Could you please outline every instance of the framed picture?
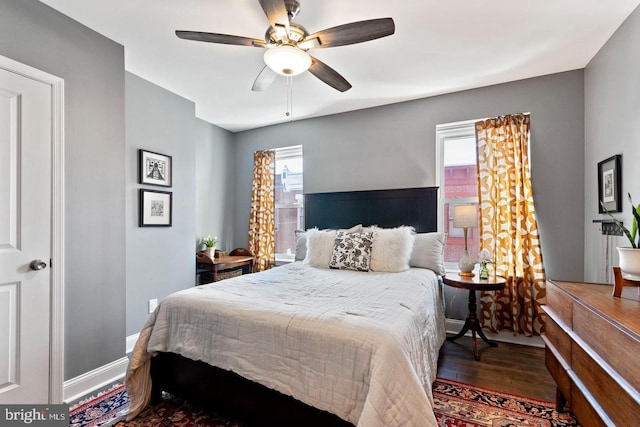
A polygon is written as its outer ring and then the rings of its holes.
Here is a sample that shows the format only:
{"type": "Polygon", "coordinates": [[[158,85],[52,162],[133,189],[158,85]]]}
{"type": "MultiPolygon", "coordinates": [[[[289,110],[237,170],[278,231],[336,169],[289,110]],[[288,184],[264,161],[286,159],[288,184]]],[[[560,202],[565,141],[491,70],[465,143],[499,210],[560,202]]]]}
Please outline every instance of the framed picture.
{"type": "Polygon", "coordinates": [[[165,226],[170,227],[172,224],[172,192],[142,189],[139,189],[139,227],[149,227],[153,226],[160,227],[165,226]]]}
{"type": "Polygon", "coordinates": [[[172,187],[172,157],[165,155],[141,149],[139,149],[139,183],[159,186],[172,187]]]}
{"type": "Polygon", "coordinates": [[[622,212],[621,187],[621,155],[615,155],[598,163],[598,208],[599,213],[605,213],[607,209],[610,212],[622,212]],[[604,209],[600,202],[601,200],[604,205],[604,209]]]}

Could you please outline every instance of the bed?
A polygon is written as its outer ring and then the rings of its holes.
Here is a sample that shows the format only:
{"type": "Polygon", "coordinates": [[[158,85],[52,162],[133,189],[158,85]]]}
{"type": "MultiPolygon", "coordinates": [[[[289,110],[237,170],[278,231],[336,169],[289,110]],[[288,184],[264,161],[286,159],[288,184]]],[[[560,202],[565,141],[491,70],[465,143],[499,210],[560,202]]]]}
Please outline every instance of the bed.
{"type": "MultiPolygon", "coordinates": [[[[131,358],[126,382],[131,401],[130,419],[164,391],[234,414],[254,425],[292,425],[425,426],[436,425],[432,409],[431,384],[435,378],[438,351],[445,339],[443,310],[438,275],[430,268],[412,268],[399,272],[339,270],[313,267],[313,262],[295,262],[268,271],[183,290],[164,299],[143,328],[131,358]]],[[[304,195],[307,228],[346,229],[356,224],[365,227],[375,224],[382,227],[412,226],[419,237],[435,230],[437,189],[429,188],[304,195]]],[[[354,234],[343,232],[343,236],[368,236],[364,231],[354,234]]]]}

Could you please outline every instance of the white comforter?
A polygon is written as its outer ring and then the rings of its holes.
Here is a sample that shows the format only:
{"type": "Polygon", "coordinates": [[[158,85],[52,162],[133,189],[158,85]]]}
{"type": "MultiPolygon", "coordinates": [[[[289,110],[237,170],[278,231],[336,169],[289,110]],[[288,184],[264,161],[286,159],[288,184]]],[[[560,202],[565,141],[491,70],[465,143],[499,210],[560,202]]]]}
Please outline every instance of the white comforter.
{"type": "Polygon", "coordinates": [[[131,401],[129,419],[133,418],[148,404],[150,391],[149,358],[154,352],[172,352],[231,371],[318,408],[333,413],[354,424],[367,427],[414,426],[437,426],[432,407],[431,385],[436,376],[438,352],[445,338],[444,315],[437,278],[431,270],[414,268],[402,273],[367,273],[313,268],[297,262],[261,273],[243,276],[177,292],[163,300],[146,324],[135,347],[127,374],[126,384],[131,401]]]}

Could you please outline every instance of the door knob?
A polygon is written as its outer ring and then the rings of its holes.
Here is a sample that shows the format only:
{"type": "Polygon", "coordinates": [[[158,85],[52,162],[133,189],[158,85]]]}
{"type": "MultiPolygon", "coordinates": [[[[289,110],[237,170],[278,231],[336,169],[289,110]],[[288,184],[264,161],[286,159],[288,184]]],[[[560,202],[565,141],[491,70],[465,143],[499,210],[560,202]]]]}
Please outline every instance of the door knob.
{"type": "Polygon", "coordinates": [[[42,270],[46,268],[48,264],[40,259],[36,259],[32,261],[31,262],[29,265],[32,270],[42,270]]]}

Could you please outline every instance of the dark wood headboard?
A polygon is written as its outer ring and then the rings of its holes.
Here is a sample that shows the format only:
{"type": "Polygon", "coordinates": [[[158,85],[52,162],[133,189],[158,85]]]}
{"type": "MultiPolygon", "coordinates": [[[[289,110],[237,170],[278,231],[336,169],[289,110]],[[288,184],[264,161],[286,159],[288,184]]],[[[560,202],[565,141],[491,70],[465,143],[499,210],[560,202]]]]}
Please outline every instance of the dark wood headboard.
{"type": "Polygon", "coordinates": [[[413,226],[418,233],[437,231],[437,204],[438,187],[380,190],[305,194],[305,228],[319,227],[319,229],[330,228],[334,229],[347,228],[360,223],[365,226],[376,225],[386,228],[408,225],[413,226]]]}

